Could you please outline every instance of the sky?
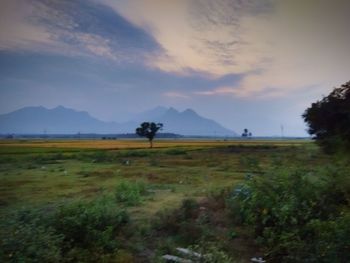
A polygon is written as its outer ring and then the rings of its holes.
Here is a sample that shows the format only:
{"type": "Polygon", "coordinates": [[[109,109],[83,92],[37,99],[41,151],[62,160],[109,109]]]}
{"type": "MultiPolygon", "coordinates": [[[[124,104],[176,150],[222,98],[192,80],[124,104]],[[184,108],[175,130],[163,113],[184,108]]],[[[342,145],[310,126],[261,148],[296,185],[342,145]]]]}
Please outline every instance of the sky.
{"type": "Polygon", "coordinates": [[[137,113],[159,106],[174,107],[180,110],[191,108],[201,115],[210,118],[239,133],[246,127],[258,136],[280,135],[283,124],[285,136],[307,136],[306,127],[301,117],[304,110],[312,103],[326,95],[334,88],[350,80],[350,30],[350,1],[344,0],[117,0],[0,0],[0,115],[27,106],[41,106],[53,108],[59,105],[88,112],[94,117],[107,121],[124,121],[137,113]]]}

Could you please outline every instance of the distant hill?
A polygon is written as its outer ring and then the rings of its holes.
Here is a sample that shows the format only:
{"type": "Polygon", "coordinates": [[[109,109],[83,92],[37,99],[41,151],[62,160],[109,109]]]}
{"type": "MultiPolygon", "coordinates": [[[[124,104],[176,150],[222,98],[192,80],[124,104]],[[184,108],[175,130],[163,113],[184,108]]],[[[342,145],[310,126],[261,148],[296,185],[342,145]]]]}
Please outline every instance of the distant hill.
{"type": "Polygon", "coordinates": [[[60,106],[53,109],[48,109],[41,107],[26,107],[16,111],[6,114],[0,115],[0,133],[18,133],[22,134],[29,133],[35,134],[38,133],[75,134],[79,132],[84,133],[88,133],[92,132],[97,133],[108,133],[115,132],[119,128],[117,123],[106,123],[90,116],[87,112],[70,109],[60,106]]]}
{"type": "Polygon", "coordinates": [[[159,122],[164,124],[164,128],[162,132],[166,132],[180,134],[187,136],[238,136],[235,132],[230,130],[226,128],[214,121],[203,117],[197,114],[194,110],[190,109],[181,112],[173,108],[168,108],[159,106],[155,108],[147,111],[146,111],[134,116],[132,120],[128,122],[123,124],[123,129],[130,130],[131,127],[135,127],[144,121],[148,121],[159,122]]]}
{"type": "Polygon", "coordinates": [[[111,122],[104,122],[93,117],[86,112],[82,111],[78,111],[61,106],[51,109],[40,107],[26,107],[10,113],[0,115],[0,134],[9,134],[13,133],[18,134],[65,134],[88,133],[110,134],[133,133],[136,127],[143,121],[152,121],[164,123],[164,128],[162,132],[169,133],[173,133],[190,136],[236,136],[237,134],[214,121],[200,116],[194,111],[190,109],[180,112],[173,108],[157,107],[151,110],[140,113],[131,120],[123,123],[111,122]]]}
{"type": "Polygon", "coordinates": [[[238,136],[235,132],[230,130],[226,128],[214,121],[203,117],[197,114],[194,110],[190,109],[186,109],[185,111],[181,112],[173,108],[169,108],[161,114],[154,118],[150,118],[150,120],[163,123],[164,127],[163,132],[172,132],[185,135],[192,136],[198,135],[199,136],[238,136]]]}
{"type": "Polygon", "coordinates": [[[134,122],[141,122],[147,120],[155,120],[161,118],[168,110],[168,108],[160,106],[154,108],[140,113],[131,118],[131,121],[134,122]]]}

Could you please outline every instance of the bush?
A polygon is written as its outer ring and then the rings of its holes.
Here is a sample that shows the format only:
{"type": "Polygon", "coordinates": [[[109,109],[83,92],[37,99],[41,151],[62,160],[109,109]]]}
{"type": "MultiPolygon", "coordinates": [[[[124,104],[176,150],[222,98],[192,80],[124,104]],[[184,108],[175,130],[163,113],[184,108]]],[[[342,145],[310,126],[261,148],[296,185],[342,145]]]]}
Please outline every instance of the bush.
{"type": "Polygon", "coordinates": [[[21,210],[14,215],[2,220],[0,227],[1,240],[0,247],[0,262],[92,262],[101,261],[106,262],[115,255],[119,247],[118,240],[118,236],[129,219],[125,211],[117,207],[112,199],[102,198],[98,200],[87,202],[78,202],[62,206],[54,209],[36,210],[21,210]]]}
{"type": "Polygon", "coordinates": [[[3,262],[57,262],[61,261],[61,246],[63,243],[63,236],[55,232],[53,228],[45,226],[39,213],[36,211],[21,210],[14,215],[1,222],[0,261],[3,262]]]}
{"type": "Polygon", "coordinates": [[[69,249],[73,247],[88,248],[99,248],[106,252],[113,252],[117,247],[116,236],[123,226],[128,222],[129,218],[125,211],[114,205],[110,200],[101,199],[100,200],[86,203],[84,202],[79,202],[61,207],[54,215],[52,225],[56,232],[62,234],[66,245],[66,249],[69,249]]]}
{"type": "Polygon", "coordinates": [[[194,246],[191,247],[191,250],[202,255],[202,257],[201,258],[195,257],[192,258],[193,262],[204,263],[229,263],[236,262],[238,261],[233,261],[233,259],[228,256],[224,251],[220,249],[218,245],[214,243],[208,243],[202,242],[198,245],[194,246]]]}
{"type": "Polygon", "coordinates": [[[316,254],[317,246],[331,247],[333,252],[340,251],[339,253],[334,253],[332,262],[344,262],[345,250],[336,238],[324,238],[332,234],[342,236],[347,233],[343,226],[348,219],[341,219],[341,213],[348,204],[345,189],[337,184],[337,179],[342,175],[329,174],[320,172],[317,176],[300,170],[292,171],[276,170],[259,176],[249,177],[246,182],[237,187],[228,201],[233,213],[239,211],[240,220],[254,227],[256,237],[266,246],[269,259],[278,262],[327,262],[319,251],[316,254]]]}
{"type": "Polygon", "coordinates": [[[140,204],[142,201],[142,196],[146,194],[146,186],[144,182],[140,182],[123,181],[117,185],[115,192],[115,197],[117,201],[118,202],[122,203],[128,206],[132,206],[140,204]]]}
{"type": "Polygon", "coordinates": [[[309,231],[314,237],[314,243],[310,244],[310,248],[307,254],[318,254],[321,260],[317,262],[346,262],[350,257],[350,213],[347,213],[333,220],[322,221],[320,220],[314,220],[310,222],[307,226],[309,231]]]}

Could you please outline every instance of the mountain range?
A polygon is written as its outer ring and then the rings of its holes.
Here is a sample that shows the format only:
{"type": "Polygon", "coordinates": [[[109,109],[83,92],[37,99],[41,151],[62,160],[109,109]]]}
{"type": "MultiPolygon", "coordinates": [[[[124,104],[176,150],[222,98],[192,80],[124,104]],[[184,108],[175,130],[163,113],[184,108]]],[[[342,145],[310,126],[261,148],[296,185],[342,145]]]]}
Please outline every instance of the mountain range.
{"type": "Polygon", "coordinates": [[[235,132],[224,127],[213,120],[205,118],[199,115],[193,109],[187,109],[181,112],[173,108],[159,107],[146,111],[136,115],[128,121],[120,123],[116,122],[105,122],[91,116],[88,112],[71,109],[60,106],[52,109],[48,109],[41,106],[36,107],[27,107],[5,114],[0,115],[0,134],[41,134],[45,133],[52,134],[65,134],[88,133],[111,134],[134,133],[136,127],[143,121],[148,121],[159,122],[164,124],[163,132],[175,133],[187,136],[238,136],[235,132]]]}

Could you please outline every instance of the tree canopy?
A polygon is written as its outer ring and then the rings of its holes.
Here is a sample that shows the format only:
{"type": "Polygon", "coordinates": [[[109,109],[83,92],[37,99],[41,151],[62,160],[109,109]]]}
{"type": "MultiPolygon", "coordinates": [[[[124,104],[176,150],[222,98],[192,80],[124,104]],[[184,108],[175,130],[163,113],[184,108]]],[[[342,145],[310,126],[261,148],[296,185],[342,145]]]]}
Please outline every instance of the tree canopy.
{"type": "Polygon", "coordinates": [[[350,151],[350,81],[339,87],[334,89],[329,95],[314,103],[304,112],[303,117],[308,126],[308,131],[327,152],[333,152],[337,150],[343,150],[350,151]]]}
{"type": "Polygon", "coordinates": [[[153,146],[153,140],[156,135],[157,132],[162,129],[163,125],[162,123],[147,122],[143,122],[136,130],[136,134],[140,136],[141,137],[147,137],[150,143],[150,148],[154,147],[153,146]]]}
{"type": "Polygon", "coordinates": [[[252,133],[250,132],[249,131],[247,128],[245,128],[241,136],[244,137],[252,137],[252,133]]]}

